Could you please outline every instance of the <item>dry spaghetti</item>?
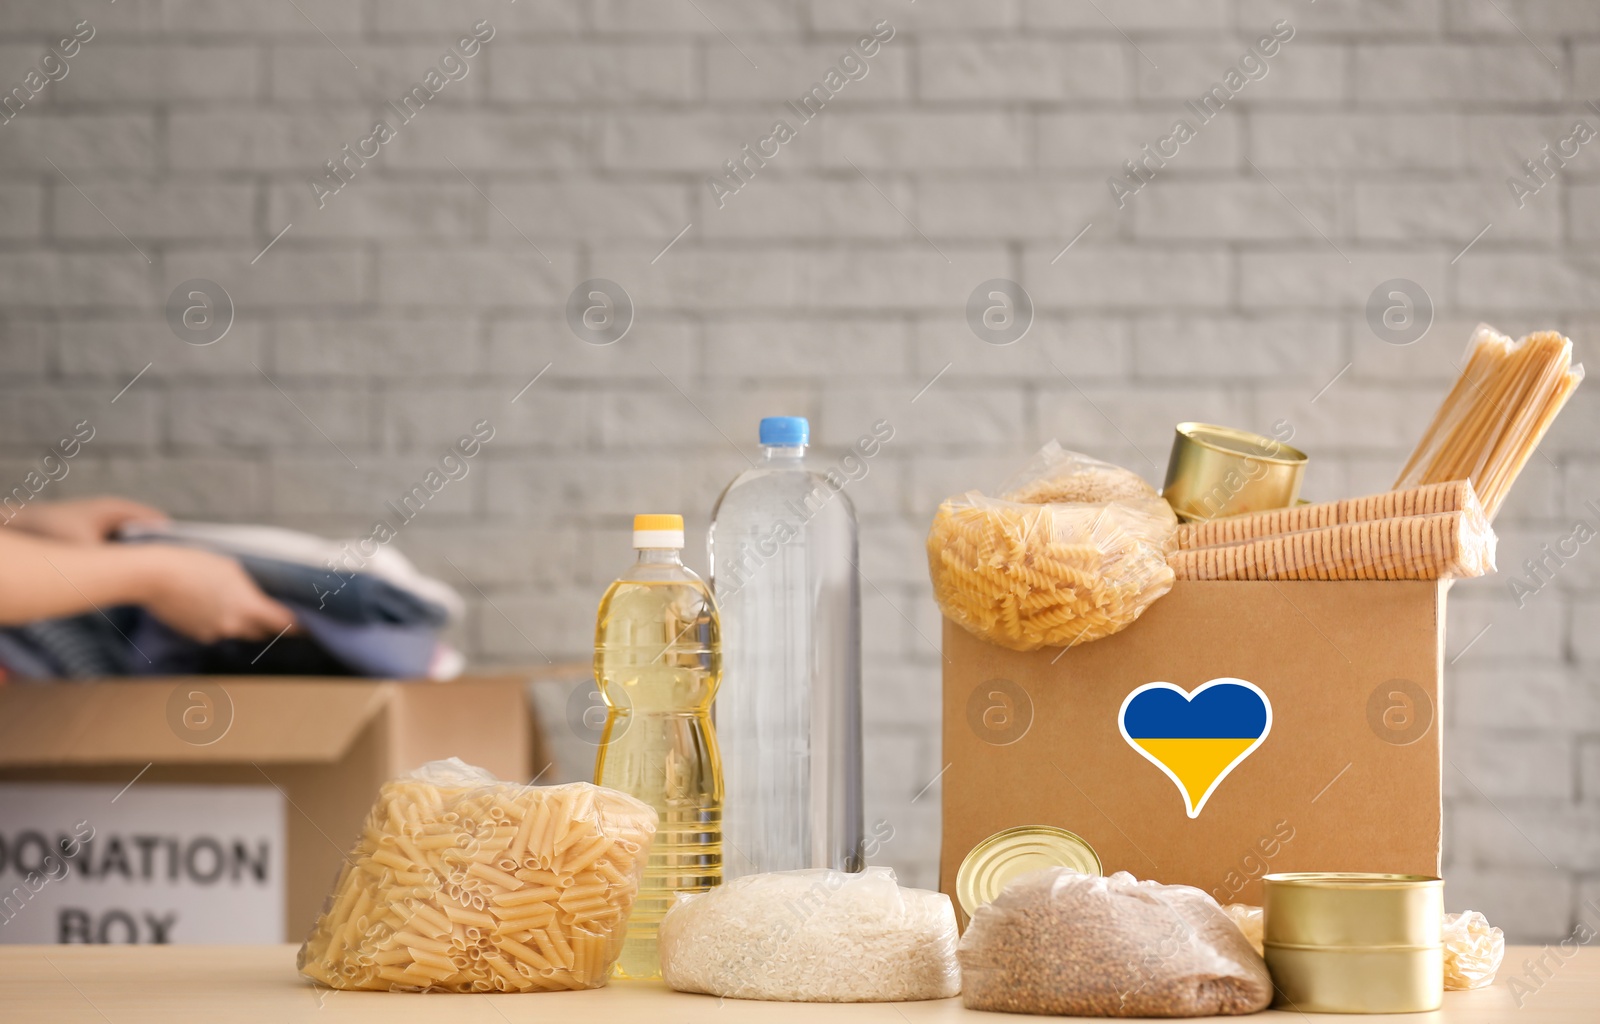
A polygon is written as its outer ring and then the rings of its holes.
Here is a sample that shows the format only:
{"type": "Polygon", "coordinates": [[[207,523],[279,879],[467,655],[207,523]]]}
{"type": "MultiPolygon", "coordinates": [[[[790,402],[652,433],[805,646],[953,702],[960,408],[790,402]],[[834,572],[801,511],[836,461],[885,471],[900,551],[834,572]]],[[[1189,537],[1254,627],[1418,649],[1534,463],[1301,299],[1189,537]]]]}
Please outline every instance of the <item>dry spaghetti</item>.
{"type": "Polygon", "coordinates": [[[1516,342],[1481,323],[1474,333],[1466,365],[1394,484],[1397,489],[1470,478],[1488,516],[1492,521],[1521,470],[1584,375],[1582,365],[1572,366],[1572,342],[1555,331],[1533,333],[1516,342]]]}

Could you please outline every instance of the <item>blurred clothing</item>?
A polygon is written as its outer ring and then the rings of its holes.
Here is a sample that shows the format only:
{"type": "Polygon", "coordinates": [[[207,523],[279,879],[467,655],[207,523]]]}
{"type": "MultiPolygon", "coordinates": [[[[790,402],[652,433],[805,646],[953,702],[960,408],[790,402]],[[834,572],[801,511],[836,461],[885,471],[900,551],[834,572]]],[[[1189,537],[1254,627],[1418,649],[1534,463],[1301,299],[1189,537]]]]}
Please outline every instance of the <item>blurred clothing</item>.
{"type": "Polygon", "coordinates": [[[0,630],[0,666],[17,679],[37,680],[201,674],[251,675],[361,676],[400,679],[449,679],[460,673],[465,659],[427,626],[344,622],[317,611],[291,604],[302,632],[269,640],[227,640],[204,644],[179,635],[140,607],[124,606],[0,630]]]}
{"type": "Polygon", "coordinates": [[[364,540],[332,541],[299,531],[267,526],[176,521],[156,524],[128,524],[118,538],[124,541],[157,542],[197,547],[237,558],[271,597],[314,608],[348,622],[385,621],[406,624],[426,620],[440,626],[462,620],[465,602],[451,586],[420,572],[403,554],[389,546],[364,540]]]}
{"type": "Polygon", "coordinates": [[[339,543],[276,527],[196,523],[167,523],[125,527],[121,541],[170,543],[202,548],[234,557],[266,594],[292,610],[300,630],[269,641],[224,640],[205,645],[175,632],[139,606],[127,606],[0,629],[0,669],[14,678],[36,680],[191,674],[240,675],[349,675],[402,679],[450,679],[461,672],[465,658],[439,637],[439,630],[462,617],[465,603],[451,587],[418,571],[402,554],[384,546],[364,557],[353,542],[339,543]]]}

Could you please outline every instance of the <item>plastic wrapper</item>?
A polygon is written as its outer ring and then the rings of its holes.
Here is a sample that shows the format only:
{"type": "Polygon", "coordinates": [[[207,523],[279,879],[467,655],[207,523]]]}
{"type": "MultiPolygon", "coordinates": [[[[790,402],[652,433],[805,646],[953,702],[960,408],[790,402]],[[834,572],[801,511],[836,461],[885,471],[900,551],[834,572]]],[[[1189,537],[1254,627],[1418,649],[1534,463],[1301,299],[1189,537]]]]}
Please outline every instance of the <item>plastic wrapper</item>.
{"type": "Polygon", "coordinates": [[[942,502],[926,541],[934,593],[943,614],[980,638],[1020,652],[1092,641],[1123,630],[1171,587],[1174,575],[1165,558],[1175,547],[1176,516],[1155,490],[1130,471],[1067,450],[1052,441],[993,498],[974,491],[942,502]]]}
{"type": "Polygon", "coordinates": [[[1264,912],[1262,907],[1244,904],[1227,904],[1223,908],[1259,956],[1264,954],[1264,912]]]}
{"type": "Polygon", "coordinates": [[[1472,335],[1462,372],[1397,478],[1395,488],[1470,478],[1492,522],[1517,476],[1584,375],[1583,366],[1572,364],[1572,342],[1556,332],[1536,332],[1516,341],[1481,323],[1472,335]]]}
{"type": "Polygon", "coordinates": [[[1176,534],[1179,550],[1212,547],[1343,524],[1401,517],[1463,511],[1484,529],[1488,528],[1487,518],[1469,480],[1457,480],[1330,502],[1298,504],[1288,507],[1181,523],[1176,534]]]}
{"type": "Polygon", "coordinates": [[[960,992],[960,976],[956,961],[957,926],[950,898],[940,893],[899,887],[890,868],[869,867],[858,873],[816,869],[746,875],[704,893],[680,894],[659,925],[659,949],[664,982],[675,990],[749,999],[816,1002],[902,1001],[947,998],[960,992]]]}
{"type": "Polygon", "coordinates": [[[1472,911],[1458,914],[1445,914],[1443,924],[1444,956],[1444,989],[1449,990],[1477,989],[1492,984],[1504,956],[1505,944],[1501,929],[1491,926],[1482,913],[1472,911]]]}
{"type": "Polygon", "coordinates": [[[1485,517],[1466,510],[1341,523],[1225,544],[1179,550],[1169,560],[1178,580],[1432,580],[1480,576],[1494,570],[1496,538],[1485,517]]]}
{"type": "Polygon", "coordinates": [[[1252,1013],[1268,1007],[1274,990],[1265,965],[1233,921],[1211,897],[1197,889],[1136,880],[1125,871],[1104,877],[1051,868],[1019,876],[991,903],[977,909],[959,947],[964,1004],[968,1009],[1037,1014],[1126,1017],[1184,1017],[1252,1013]]]}
{"type": "Polygon", "coordinates": [[[583,783],[546,787],[511,784],[453,758],[434,762],[385,785],[342,869],[335,890],[296,960],[303,975],[334,988],[407,991],[496,992],[595,988],[604,984],[621,948],[657,820],[654,809],[628,795],[583,783]]]}

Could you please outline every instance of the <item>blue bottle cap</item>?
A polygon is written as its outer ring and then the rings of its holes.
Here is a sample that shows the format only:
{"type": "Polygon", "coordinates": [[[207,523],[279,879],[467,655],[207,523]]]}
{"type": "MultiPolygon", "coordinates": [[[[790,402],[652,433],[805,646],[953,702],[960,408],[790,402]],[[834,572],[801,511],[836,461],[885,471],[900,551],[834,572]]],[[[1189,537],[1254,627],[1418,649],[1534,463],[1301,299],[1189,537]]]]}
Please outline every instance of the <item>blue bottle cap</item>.
{"type": "Polygon", "coordinates": [[[791,416],[765,417],[760,421],[759,434],[759,443],[765,446],[788,446],[807,445],[809,441],[809,425],[806,418],[791,416]]]}

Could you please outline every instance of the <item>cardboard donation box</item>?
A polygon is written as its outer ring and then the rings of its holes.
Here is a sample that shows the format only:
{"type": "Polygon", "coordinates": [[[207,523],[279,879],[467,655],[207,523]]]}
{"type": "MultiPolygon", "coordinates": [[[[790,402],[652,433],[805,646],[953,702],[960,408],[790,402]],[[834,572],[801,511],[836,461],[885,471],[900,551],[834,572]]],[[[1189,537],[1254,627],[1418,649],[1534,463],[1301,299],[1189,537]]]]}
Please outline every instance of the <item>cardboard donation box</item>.
{"type": "Polygon", "coordinates": [[[957,868],[972,847],[1003,828],[1053,825],[1079,835],[1097,851],[1106,873],[1125,869],[1140,878],[1198,887],[1223,902],[1261,903],[1263,874],[1285,871],[1364,871],[1437,875],[1440,868],[1441,810],[1440,682],[1442,670],[1445,582],[1210,582],[1180,581],[1126,630],[1089,644],[1021,653],[985,643],[948,620],[944,626],[942,890],[954,895],[957,868]]]}
{"type": "Polygon", "coordinates": [[[300,941],[308,934],[382,782],[431,760],[457,756],[509,780],[531,778],[539,740],[521,675],[434,683],[402,683],[347,679],[197,677],[0,687],[0,942],[233,943],[300,941]]]}

